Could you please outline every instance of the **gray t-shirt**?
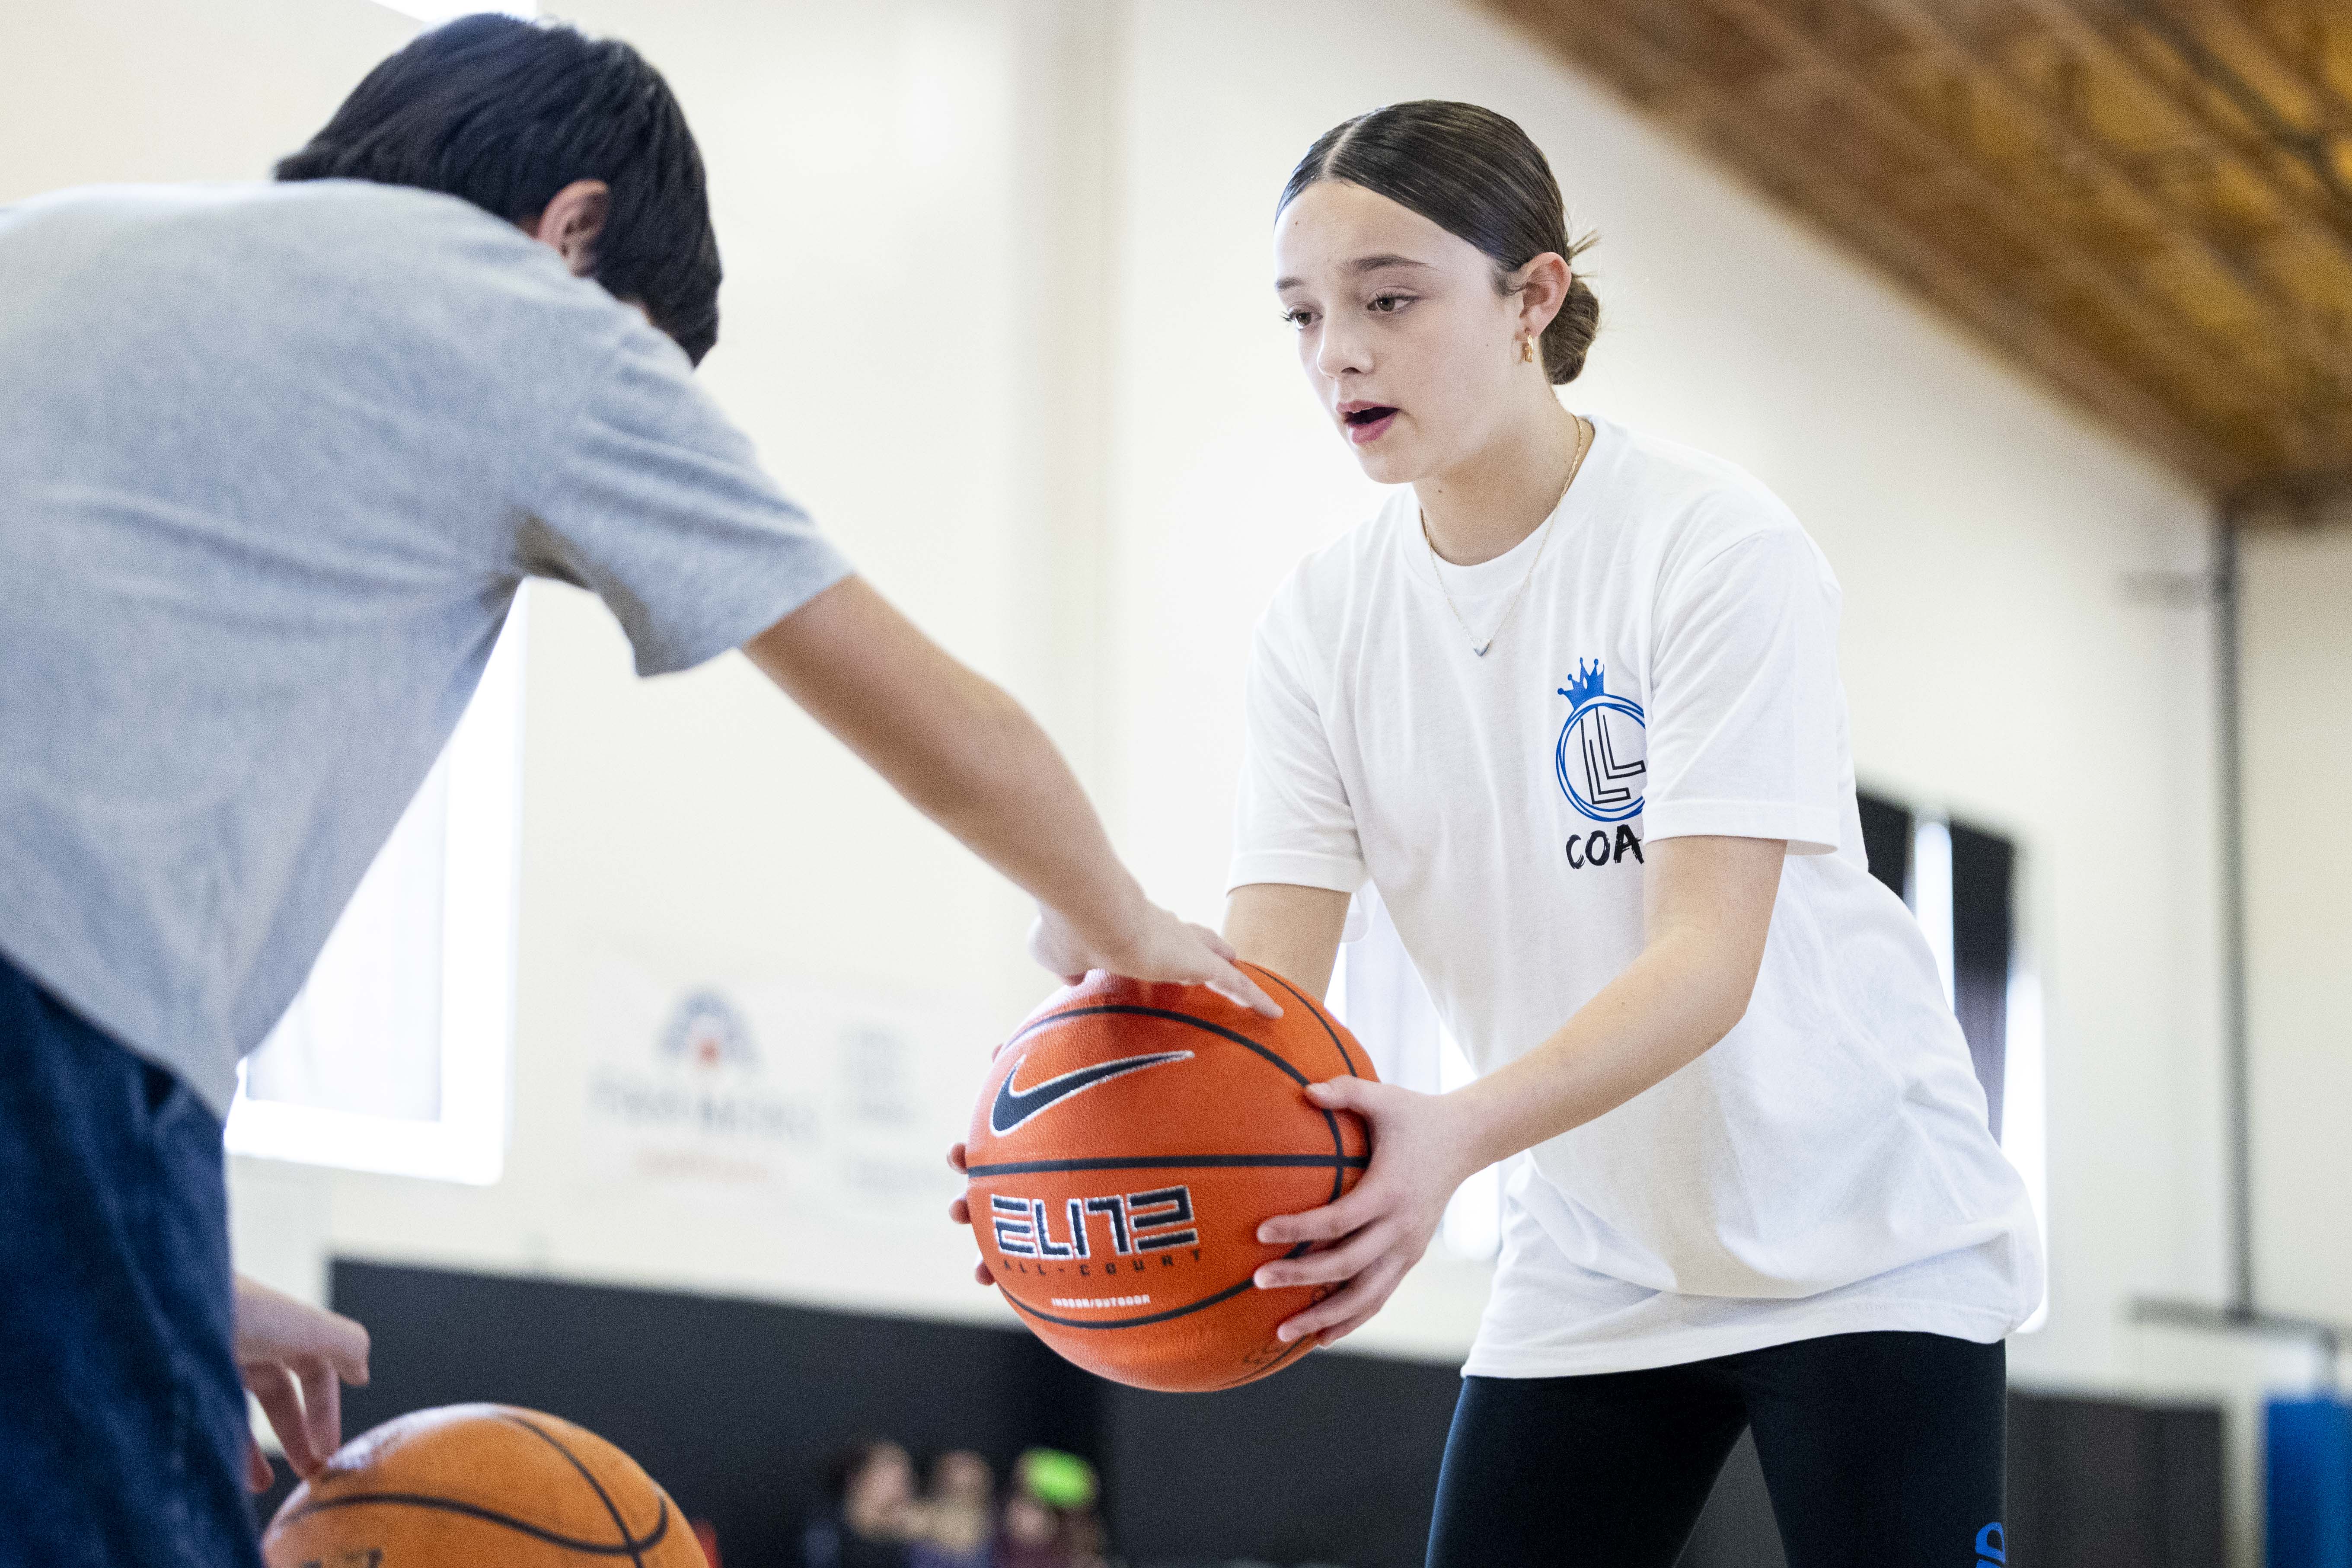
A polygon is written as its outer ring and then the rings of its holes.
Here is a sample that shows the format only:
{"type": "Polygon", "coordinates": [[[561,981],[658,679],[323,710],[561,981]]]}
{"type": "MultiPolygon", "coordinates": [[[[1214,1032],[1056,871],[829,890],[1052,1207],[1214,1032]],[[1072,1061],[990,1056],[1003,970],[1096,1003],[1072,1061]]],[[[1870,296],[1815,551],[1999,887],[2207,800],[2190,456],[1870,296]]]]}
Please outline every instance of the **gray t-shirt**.
{"type": "Polygon", "coordinates": [[[0,208],[0,952],[88,1017],[226,1109],[237,1060],[274,1026],[469,700],[520,580],[543,574],[593,589],[623,623],[642,674],[682,669],[741,643],[845,574],[849,566],[761,472],[748,442],[696,385],[682,351],[519,230],[456,198],[398,187],[325,181],[290,185],[82,189],[0,208]]]}

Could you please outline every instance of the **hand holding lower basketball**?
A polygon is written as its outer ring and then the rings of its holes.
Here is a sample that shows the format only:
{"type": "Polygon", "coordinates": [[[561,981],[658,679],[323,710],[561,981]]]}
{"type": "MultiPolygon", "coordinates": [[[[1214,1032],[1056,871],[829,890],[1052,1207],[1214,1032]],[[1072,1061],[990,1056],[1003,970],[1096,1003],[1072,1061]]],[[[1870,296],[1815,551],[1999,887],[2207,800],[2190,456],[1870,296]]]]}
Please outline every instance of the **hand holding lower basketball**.
{"type": "Polygon", "coordinates": [[[1340,1287],[1282,1323],[1276,1332],[1287,1343],[1313,1335],[1326,1345],[1348,1335],[1376,1313],[1428,1247],[1454,1191],[1479,1167],[1460,1103],[1450,1096],[1425,1094],[1370,1079],[1342,1078],[1310,1085],[1308,1097],[1327,1110],[1354,1111],[1371,1126],[1371,1161],[1364,1176],[1347,1194],[1324,1207],[1269,1219],[1258,1226],[1259,1240],[1282,1244],[1312,1243],[1322,1249],[1262,1265],[1253,1278],[1264,1289],[1312,1285],[1340,1287]]]}
{"type": "MultiPolygon", "coordinates": [[[[369,1338],[364,1328],[353,1320],[308,1304],[240,1275],[235,1279],[235,1353],[244,1383],[259,1402],[293,1469],[305,1479],[319,1473],[341,1443],[340,1384],[365,1384],[368,1381],[369,1338]]],[[[257,1445],[248,1442],[248,1481],[257,1492],[269,1485],[271,1468],[257,1445]]]]}
{"type": "Polygon", "coordinates": [[[1140,901],[1136,913],[1118,931],[1105,935],[1082,932],[1066,916],[1043,906],[1030,931],[1031,956],[1049,972],[1073,985],[1095,970],[1137,981],[1204,985],[1224,998],[1270,1019],[1281,1016],[1282,1011],[1251,978],[1235,966],[1235,951],[1218,933],[1180,920],[1171,910],[1140,901]]]}

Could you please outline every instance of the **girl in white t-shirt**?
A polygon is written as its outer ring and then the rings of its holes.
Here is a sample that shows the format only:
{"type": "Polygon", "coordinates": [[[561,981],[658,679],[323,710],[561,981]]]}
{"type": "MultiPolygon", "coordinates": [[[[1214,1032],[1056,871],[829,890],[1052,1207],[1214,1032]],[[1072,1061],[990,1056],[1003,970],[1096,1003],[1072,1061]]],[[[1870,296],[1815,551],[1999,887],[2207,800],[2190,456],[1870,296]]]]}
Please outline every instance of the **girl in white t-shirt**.
{"type": "Polygon", "coordinates": [[[1276,289],[1315,394],[1370,477],[1401,487],[1380,514],[1298,567],[1258,629],[1226,935],[1241,952],[1318,994],[1327,986],[1351,893],[1375,886],[1441,1012],[1483,1076],[1445,1096],[1342,1079],[1310,1092],[1370,1120],[1375,1154],[1362,1184],[1330,1207],[1267,1222],[1262,1238],[1328,1248],[1264,1267],[1260,1285],[1328,1287],[1282,1334],[1335,1341],[1370,1318],[1426,1248],[1452,1191],[1473,1171],[1508,1159],[1505,1250],[1449,1439],[1428,1561],[1438,1568],[1672,1564],[1738,1434],[1751,1427],[1791,1562],[1873,1568],[2001,1562],[2003,1341],[2039,1300],[2042,1266],[2025,1191],[1987,1130],[1986,1102],[1917,925],[1865,868],[1836,658],[1839,587],[1817,549],[1769,490],[1728,463],[1563,407],[1552,388],[1577,376],[1598,323],[1548,163],[1513,121],[1472,105],[1420,101],[1373,110],[1326,133],[1297,168],[1277,209],[1276,289]]]}

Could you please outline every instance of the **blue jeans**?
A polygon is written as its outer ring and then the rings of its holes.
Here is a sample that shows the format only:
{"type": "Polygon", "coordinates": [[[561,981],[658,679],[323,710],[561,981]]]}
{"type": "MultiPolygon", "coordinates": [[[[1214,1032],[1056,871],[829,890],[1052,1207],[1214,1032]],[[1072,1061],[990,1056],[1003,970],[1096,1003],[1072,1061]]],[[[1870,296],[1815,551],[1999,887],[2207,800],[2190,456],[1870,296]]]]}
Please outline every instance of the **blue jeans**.
{"type": "Polygon", "coordinates": [[[84,1021],[0,955],[0,1568],[258,1568],[255,1525],[243,1484],[247,1409],[233,1352],[233,1301],[221,1123],[186,1086],[84,1021]]]}

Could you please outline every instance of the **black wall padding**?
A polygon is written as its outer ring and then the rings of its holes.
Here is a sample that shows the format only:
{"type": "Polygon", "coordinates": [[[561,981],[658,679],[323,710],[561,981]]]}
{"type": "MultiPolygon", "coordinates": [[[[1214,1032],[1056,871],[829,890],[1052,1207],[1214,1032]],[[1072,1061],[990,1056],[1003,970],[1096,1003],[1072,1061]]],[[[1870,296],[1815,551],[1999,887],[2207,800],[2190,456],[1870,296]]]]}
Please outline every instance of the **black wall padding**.
{"type": "Polygon", "coordinates": [[[2222,1568],[2224,1554],[2222,1415],[2217,1408],[2015,1394],[2011,1400],[2009,1486],[2013,1563],[2064,1564],[2068,1568],[2222,1568]]]}
{"type": "Polygon", "coordinates": [[[975,1447],[1003,1471],[1019,1450],[1035,1443],[1093,1451],[1093,1381],[1021,1331],[895,1319],[692,1295],[336,1261],[331,1271],[331,1304],[365,1324],[373,1338],[371,1385],[345,1392],[346,1433],[354,1434],[412,1409],[485,1400],[542,1409],[594,1430],[636,1458],[689,1514],[715,1524],[728,1568],[793,1568],[800,1562],[799,1533],[821,1495],[824,1463],[841,1445],[867,1435],[903,1441],[922,1459],[947,1447],[975,1447]]]}
{"type": "MultiPolygon", "coordinates": [[[[373,1383],[344,1396],[349,1435],[416,1408],[485,1399],[544,1409],[594,1429],[636,1457],[690,1514],[715,1523],[728,1568],[796,1568],[802,1525],[817,1504],[824,1459],[858,1436],[890,1436],[925,1458],[949,1447],[977,1447],[1003,1469],[1021,1448],[1039,1442],[1087,1454],[1104,1468],[1106,1512],[1119,1554],[1140,1565],[1229,1560],[1418,1568],[1458,1379],[1454,1365],[1321,1352],[1271,1379],[1219,1395],[1141,1394],[1079,1373],[1024,1331],[822,1310],[768,1302],[336,1261],[331,1302],[371,1330],[373,1383]]],[[[2010,1562],[2074,1568],[2222,1568],[2222,1426],[2219,1410],[2012,1393],[2010,1404],[2010,1562]]],[[[1702,1518],[1683,1568],[1779,1568],[1777,1532],[1751,1445],[1742,1441],[1702,1518]]]]}
{"type": "Polygon", "coordinates": [[[2011,840],[1955,821],[1949,823],[1952,876],[1955,1008],[1988,1100],[1990,1130],[1998,1139],[2003,1125],[2007,1004],[2014,941],[2013,890],[2017,850],[2011,840]]]}
{"type": "Polygon", "coordinates": [[[1243,1388],[1211,1395],[1160,1394],[1102,1384],[1109,1470],[1118,1484],[1113,1534],[1138,1563],[1244,1560],[1286,1564],[1318,1562],[1356,1568],[1418,1568],[1423,1562],[1438,1469],[1460,1382],[1456,1366],[1318,1352],[1292,1369],[1243,1388]]]}

